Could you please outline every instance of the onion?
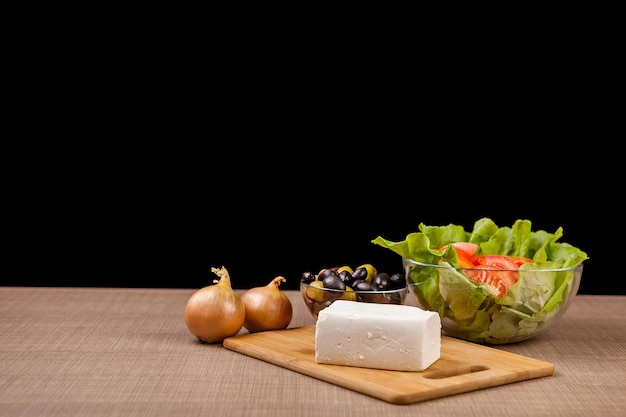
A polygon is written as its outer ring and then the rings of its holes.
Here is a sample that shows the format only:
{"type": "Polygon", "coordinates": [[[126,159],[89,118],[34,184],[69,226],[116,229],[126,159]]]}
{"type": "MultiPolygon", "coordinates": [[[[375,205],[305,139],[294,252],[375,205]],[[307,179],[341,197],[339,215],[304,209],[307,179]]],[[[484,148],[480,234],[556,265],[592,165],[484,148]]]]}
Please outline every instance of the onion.
{"type": "Polygon", "coordinates": [[[242,328],[245,317],[245,307],[240,297],[232,288],[229,274],[224,266],[220,269],[214,268],[210,269],[221,278],[213,281],[216,285],[210,285],[197,290],[187,301],[184,311],[184,317],[188,330],[201,341],[205,343],[216,343],[221,342],[227,337],[236,335],[242,328]]]}
{"type": "Polygon", "coordinates": [[[241,299],[245,307],[246,312],[243,326],[251,333],[270,330],[277,330],[287,328],[292,319],[293,312],[292,305],[289,299],[279,288],[280,284],[286,281],[284,277],[278,276],[265,286],[255,287],[248,290],[241,295],[241,299]]]}

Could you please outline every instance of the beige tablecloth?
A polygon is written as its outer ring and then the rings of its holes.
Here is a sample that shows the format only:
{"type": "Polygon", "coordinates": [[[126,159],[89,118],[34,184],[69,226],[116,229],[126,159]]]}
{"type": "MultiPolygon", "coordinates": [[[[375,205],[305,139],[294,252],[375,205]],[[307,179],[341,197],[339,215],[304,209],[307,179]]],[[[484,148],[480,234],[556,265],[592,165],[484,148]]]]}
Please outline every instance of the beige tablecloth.
{"type": "MultiPolygon", "coordinates": [[[[494,416],[547,416],[626,417],[626,297],[579,295],[558,323],[534,339],[496,348],[554,363],[554,375],[407,405],[395,405],[226,349],[220,344],[201,344],[187,331],[183,315],[185,302],[194,290],[176,289],[53,288],[0,287],[0,417],[60,416],[220,416],[313,417],[494,416]]],[[[315,324],[297,291],[286,291],[294,307],[293,327],[315,324]]]]}

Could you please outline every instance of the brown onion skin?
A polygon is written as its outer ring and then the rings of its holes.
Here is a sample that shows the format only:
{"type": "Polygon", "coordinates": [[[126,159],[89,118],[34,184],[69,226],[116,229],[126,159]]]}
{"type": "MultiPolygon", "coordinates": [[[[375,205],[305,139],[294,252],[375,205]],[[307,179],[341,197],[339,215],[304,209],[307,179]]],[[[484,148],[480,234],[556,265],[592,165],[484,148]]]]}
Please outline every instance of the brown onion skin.
{"type": "Polygon", "coordinates": [[[246,312],[245,318],[243,326],[251,333],[272,330],[279,330],[287,328],[292,319],[293,313],[292,305],[289,299],[279,288],[280,284],[286,281],[284,277],[278,276],[265,286],[256,287],[248,290],[241,295],[241,299],[245,306],[246,312]]]}
{"type": "Polygon", "coordinates": [[[198,290],[187,300],[184,311],[184,317],[188,330],[203,343],[221,343],[225,338],[236,335],[242,329],[245,318],[245,307],[240,297],[232,288],[230,278],[226,269],[222,267],[223,269],[211,268],[220,278],[215,285],[209,285],[198,290]]]}

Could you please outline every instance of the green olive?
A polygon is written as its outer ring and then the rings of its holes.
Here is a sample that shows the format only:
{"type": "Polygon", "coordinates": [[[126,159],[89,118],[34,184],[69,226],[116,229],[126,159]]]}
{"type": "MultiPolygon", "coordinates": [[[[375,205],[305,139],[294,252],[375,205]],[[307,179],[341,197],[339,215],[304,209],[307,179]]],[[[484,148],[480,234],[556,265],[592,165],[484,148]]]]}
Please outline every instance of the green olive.
{"type": "Polygon", "coordinates": [[[306,293],[308,298],[315,301],[320,302],[324,302],[324,294],[323,285],[322,281],[316,280],[310,283],[306,293]]]}
{"type": "Polygon", "coordinates": [[[352,301],[356,301],[357,299],[357,295],[355,291],[350,287],[347,286],[345,291],[340,298],[345,300],[352,301]]]}
{"type": "Polygon", "coordinates": [[[355,271],[349,266],[345,265],[340,267],[339,267],[336,272],[338,274],[339,274],[343,271],[347,271],[350,275],[351,274],[355,271]]]}

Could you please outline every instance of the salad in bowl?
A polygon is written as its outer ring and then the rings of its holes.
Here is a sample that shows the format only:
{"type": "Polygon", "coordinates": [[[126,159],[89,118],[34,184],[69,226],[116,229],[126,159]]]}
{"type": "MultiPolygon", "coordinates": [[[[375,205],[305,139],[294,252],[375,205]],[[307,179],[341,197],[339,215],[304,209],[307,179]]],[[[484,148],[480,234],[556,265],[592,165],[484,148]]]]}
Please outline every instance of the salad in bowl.
{"type": "Polygon", "coordinates": [[[419,223],[418,232],[409,233],[403,241],[394,242],[379,236],[371,242],[395,252],[401,256],[407,280],[422,309],[438,312],[442,320],[442,330],[450,336],[482,344],[499,344],[517,342],[533,337],[548,328],[565,312],[578,291],[584,262],[588,257],[585,252],[567,243],[558,241],[564,235],[561,226],[553,234],[542,230],[532,231],[530,220],[518,220],[510,227],[500,227],[491,219],[483,218],[475,222],[473,229],[468,232],[460,225],[432,226],[419,223]]]}

